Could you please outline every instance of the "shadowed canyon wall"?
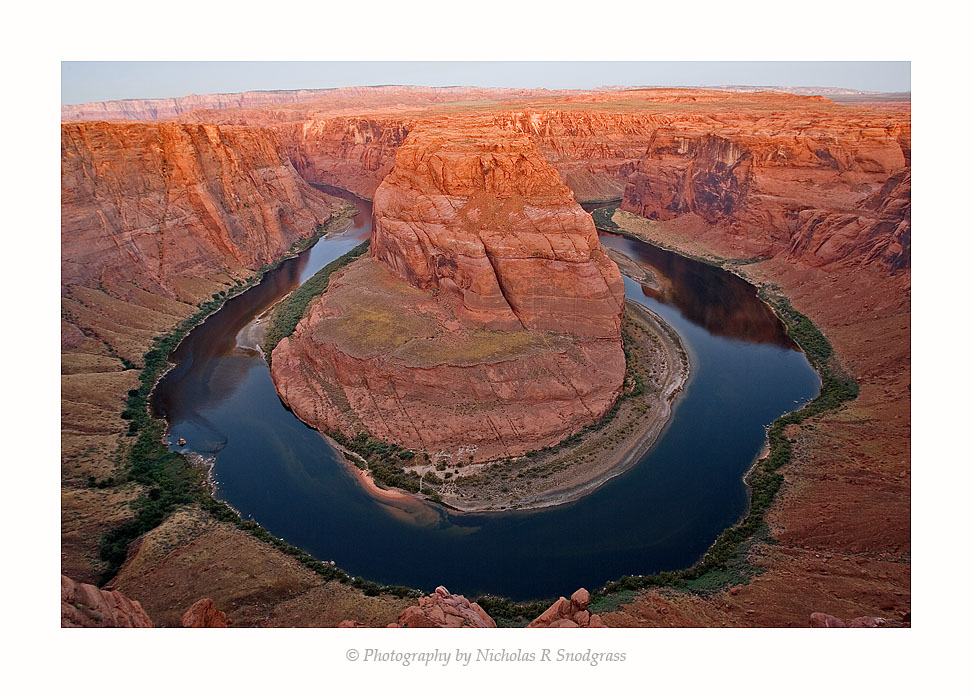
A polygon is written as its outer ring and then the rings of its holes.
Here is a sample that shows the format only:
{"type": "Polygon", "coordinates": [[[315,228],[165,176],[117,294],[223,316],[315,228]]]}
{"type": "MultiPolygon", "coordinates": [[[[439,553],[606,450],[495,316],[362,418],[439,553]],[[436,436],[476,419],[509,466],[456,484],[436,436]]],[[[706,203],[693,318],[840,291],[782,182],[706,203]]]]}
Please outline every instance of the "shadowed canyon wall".
{"type": "Polygon", "coordinates": [[[391,170],[396,151],[408,135],[412,123],[408,121],[341,117],[327,120],[311,120],[279,127],[278,132],[297,171],[307,181],[343,187],[371,200],[380,183],[391,170]]]}

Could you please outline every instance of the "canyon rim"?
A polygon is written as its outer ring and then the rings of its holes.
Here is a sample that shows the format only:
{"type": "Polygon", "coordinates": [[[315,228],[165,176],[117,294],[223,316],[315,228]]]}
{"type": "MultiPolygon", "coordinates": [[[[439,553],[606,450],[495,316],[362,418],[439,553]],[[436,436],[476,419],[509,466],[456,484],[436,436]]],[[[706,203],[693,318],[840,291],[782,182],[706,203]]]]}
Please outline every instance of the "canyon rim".
{"type": "MultiPolygon", "coordinates": [[[[799,95],[780,89],[656,89],[548,90],[385,86],[204,95],[64,105],[61,126],[61,523],[62,622],[64,626],[582,627],[727,626],[910,626],[911,106],[908,96],[849,91],[799,95]],[[321,470],[348,485],[348,523],[329,534],[349,538],[381,516],[387,531],[435,530],[479,545],[497,520],[538,530],[530,555],[596,558],[596,547],[641,555],[655,540],[623,519],[643,471],[665,468],[652,457],[682,435],[682,416],[705,413],[706,402],[754,414],[747,439],[730,459],[726,501],[691,553],[612,575],[544,580],[546,591],[512,598],[456,572],[468,559],[392,545],[387,554],[427,565],[444,577],[417,589],[399,578],[355,572],[357,560],[305,549],[230,494],[246,478],[285,517],[297,517],[296,490],[314,498],[321,470]],[[203,360],[211,361],[195,397],[211,392],[246,420],[254,446],[274,441],[291,489],[249,470],[233,481],[227,462],[236,438],[212,412],[177,422],[177,407],[192,413],[192,400],[159,409],[167,384],[190,379],[203,360]],[[761,369],[794,381],[794,393],[707,402],[703,393],[722,371],[764,380],[761,369]],[[262,411],[281,407],[319,451],[311,461],[262,411]],[[204,351],[190,340],[209,326],[230,328],[204,351]],[[617,527],[590,511],[596,507],[619,515],[617,527]]],[[[704,482],[720,468],[719,456],[668,473],[704,482]]]]}

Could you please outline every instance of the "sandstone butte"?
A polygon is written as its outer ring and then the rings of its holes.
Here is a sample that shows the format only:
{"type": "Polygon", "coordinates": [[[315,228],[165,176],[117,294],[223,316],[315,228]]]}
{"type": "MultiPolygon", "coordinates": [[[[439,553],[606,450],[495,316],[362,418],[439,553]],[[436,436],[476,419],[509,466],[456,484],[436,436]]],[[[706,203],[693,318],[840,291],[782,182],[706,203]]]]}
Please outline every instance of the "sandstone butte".
{"type": "MultiPolygon", "coordinates": [[[[196,305],[271,260],[329,216],[330,202],[306,182],[329,182],[373,199],[412,131],[433,126],[498,129],[530,140],[581,201],[625,198],[614,220],[645,238],[694,256],[761,261],[733,268],[755,283],[773,284],[826,333],[841,363],[862,386],[859,399],[790,432],[794,455],[767,519],[775,544],[757,542],[749,560],[765,570],[748,584],[707,595],[645,591],[613,612],[599,613],[607,626],[808,626],[811,613],[884,619],[888,627],[910,622],[910,242],[911,131],[909,101],[855,104],[777,93],[736,93],[694,90],[638,90],[583,93],[360,88],[326,94],[282,95],[273,102],[211,96],[161,109],[158,103],[104,104],[63,111],[62,158],[62,572],[83,582],[95,582],[104,567],[96,552],[102,533],[132,518],[131,503],[141,491],[130,483],[91,489],[88,479],[124,481],[127,422],[119,417],[151,339],[194,313],[196,305]]],[[[335,626],[343,620],[385,627],[413,602],[385,596],[370,597],[344,585],[327,583],[271,546],[189,505],[141,538],[110,587],[136,600],[161,624],[177,627],[185,609],[206,596],[227,612],[233,626],[335,626]]]]}
{"type": "Polygon", "coordinates": [[[363,430],[378,438],[434,455],[483,461],[518,455],[553,444],[602,417],[620,395],[626,369],[620,334],[625,291],[619,271],[600,245],[594,224],[529,138],[502,131],[439,128],[415,129],[397,152],[395,166],[375,194],[370,259],[352,264],[312,306],[291,337],[283,339],[274,351],[271,371],[281,397],[302,420],[324,431],[339,430],[351,438],[363,430]]]}

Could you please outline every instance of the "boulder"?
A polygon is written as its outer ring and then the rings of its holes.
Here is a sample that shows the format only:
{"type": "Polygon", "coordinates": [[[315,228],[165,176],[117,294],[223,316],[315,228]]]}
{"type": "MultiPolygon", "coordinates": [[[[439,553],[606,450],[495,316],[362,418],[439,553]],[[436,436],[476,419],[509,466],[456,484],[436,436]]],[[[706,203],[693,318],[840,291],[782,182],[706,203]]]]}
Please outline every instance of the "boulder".
{"type": "Polygon", "coordinates": [[[227,615],[223,612],[217,609],[213,600],[209,598],[205,598],[198,601],[191,606],[182,616],[181,623],[183,627],[192,628],[227,628],[227,615]]]}
{"type": "Polygon", "coordinates": [[[813,628],[876,628],[884,626],[886,622],[885,618],[865,616],[855,618],[846,622],[838,617],[818,612],[810,614],[810,626],[813,628]]]}
{"type": "Polygon", "coordinates": [[[389,627],[430,628],[496,628],[496,623],[476,602],[471,602],[462,595],[453,595],[444,586],[440,586],[429,596],[420,598],[416,605],[409,607],[401,613],[396,624],[389,625],[389,627]]]}
{"type": "Polygon", "coordinates": [[[602,628],[606,626],[599,615],[590,613],[589,608],[590,594],[586,589],[580,588],[568,599],[561,597],[539,616],[529,624],[527,628],[602,628]]]}

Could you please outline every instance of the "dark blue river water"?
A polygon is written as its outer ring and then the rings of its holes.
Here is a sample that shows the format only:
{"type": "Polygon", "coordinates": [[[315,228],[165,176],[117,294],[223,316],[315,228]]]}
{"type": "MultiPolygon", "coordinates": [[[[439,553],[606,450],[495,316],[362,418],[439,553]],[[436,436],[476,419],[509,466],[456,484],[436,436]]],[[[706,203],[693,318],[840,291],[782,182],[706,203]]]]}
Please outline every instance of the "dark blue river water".
{"type": "Polygon", "coordinates": [[[170,359],[177,364],[156,387],[153,402],[156,413],[169,421],[172,441],[185,437],[187,449],[216,457],[217,496],[279,537],[351,573],[377,582],[408,585],[429,591],[441,584],[468,597],[489,592],[525,601],[567,594],[582,586],[593,588],[625,574],[645,574],[691,566],[725,528],[735,523],[747,509],[748,491],[741,479],[762,446],[767,423],[814,397],[819,389],[818,377],[751,286],[731,274],[626,238],[602,234],[602,241],[652,269],[662,290],[646,289],[626,278],[626,296],[651,308],[677,330],[689,351],[692,364],[691,380],[675,407],[671,423],[654,448],[634,468],[575,503],[534,512],[459,514],[422,502],[378,499],[364,489],[321,436],[298,420],[277,398],[265,361],[254,351],[237,347],[237,334],[257,315],[320,268],[369,236],[370,204],[349,196],[361,211],[350,230],[322,240],[302,256],[284,263],[259,285],[231,301],[188,335],[170,359]]]}

